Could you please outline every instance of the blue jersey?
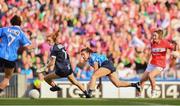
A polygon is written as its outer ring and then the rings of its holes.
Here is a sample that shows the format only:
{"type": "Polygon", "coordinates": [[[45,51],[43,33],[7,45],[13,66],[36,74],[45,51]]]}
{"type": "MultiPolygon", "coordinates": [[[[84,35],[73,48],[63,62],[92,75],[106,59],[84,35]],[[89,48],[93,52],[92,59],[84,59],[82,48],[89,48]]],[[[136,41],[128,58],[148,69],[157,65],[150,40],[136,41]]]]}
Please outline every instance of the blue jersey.
{"type": "Polygon", "coordinates": [[[18,56],[17,52],[20,46],[27,46],[31,44],[30,40],[28,40],[28,39],[24,33],[22,31],[19,26],[13,26],[9,27],[6,27],[0,28],[0,50],[1,50],[0,54],[0,58],[1,58],[5,59],[9,61],[13,61],[17,60],[17,56],[18,56]]]}
{"type": "Polygon", "coordinates": [[[97,62],[99,67],[101,66],[104,61],[108,60],[108,58],[104,55],[99,54],[95,53],[91,53],[90,58],[88,60],[89,65],[94,66],[94,63],[97,62]]]}

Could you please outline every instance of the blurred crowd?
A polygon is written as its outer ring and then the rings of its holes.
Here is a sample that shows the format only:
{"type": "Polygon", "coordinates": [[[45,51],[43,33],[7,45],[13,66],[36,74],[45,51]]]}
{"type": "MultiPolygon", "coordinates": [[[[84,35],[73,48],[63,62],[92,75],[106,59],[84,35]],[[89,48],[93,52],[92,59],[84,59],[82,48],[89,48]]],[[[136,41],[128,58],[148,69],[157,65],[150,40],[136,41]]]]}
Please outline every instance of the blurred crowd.
{"type": "MultiPolygon", "coordinates": [[[[20,15],[23,21],[22,28],[32,42],[36,49],[31,51],[19,50],[19,57],[17,67],[17,72],[28,76],[28,79],[32,79],[37,76],[42,79],[43,75],[34,73],[47,62],[49,54],[50,46],[44,41],[47,35],[55,31],[60,30],[59,34],[62,36],[60,40],[65,47],[71,58],[72,67],[77,78],[84,79],[89,79],[93,73],[92,69],[85,64],[82,60],[79,53],[80,50],[85,47],[90,47],[96,52],[107,55],[109,59],[113,61],[115,66],[116,66],[119,77],[123,79],[129,79],[138,78],[145,70],[149,60],[150,53],[148,48],[152,33],[156,29],[161,27],[164,31],[164,37],[169,40],[175,40],[178,44],[180,41],[180,2],[177,0],[0,0],[0,26],[10,26],[10,18],[15,14],[20,15]]],[[[167,67],[159,78],[164,79],[180,79],[180,67],[179,69],[180,58],[178,57],[173,61],[167,58],[167,67]]],[[[166,56],[170,58],[170,55],[166,56]]]]}

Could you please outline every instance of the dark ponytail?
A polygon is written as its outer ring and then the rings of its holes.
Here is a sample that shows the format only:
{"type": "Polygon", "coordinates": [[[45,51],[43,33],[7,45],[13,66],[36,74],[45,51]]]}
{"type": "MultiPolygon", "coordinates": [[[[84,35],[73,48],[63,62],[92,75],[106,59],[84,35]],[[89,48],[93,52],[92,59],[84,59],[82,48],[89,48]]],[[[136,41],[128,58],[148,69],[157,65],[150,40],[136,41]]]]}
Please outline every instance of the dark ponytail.
{"type": "Polygon", "coordinates": [[[93,53],[93,50],[92,50],[88,47],[85,48],[80,51],[83,52],[84,52],[84,51],[88,53],[93,53]]]}

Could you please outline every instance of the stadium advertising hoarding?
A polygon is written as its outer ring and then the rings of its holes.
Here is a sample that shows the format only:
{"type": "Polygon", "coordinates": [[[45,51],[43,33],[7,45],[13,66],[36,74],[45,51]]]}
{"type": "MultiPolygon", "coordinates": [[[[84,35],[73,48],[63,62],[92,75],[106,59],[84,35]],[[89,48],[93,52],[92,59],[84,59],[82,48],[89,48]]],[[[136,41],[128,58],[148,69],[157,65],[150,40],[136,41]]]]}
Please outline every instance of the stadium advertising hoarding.
{"type": "MultiPolygon", "coordinates": [[[[68,98],[66,97],[73,98],[77,98],[81,97],[78,95],[83,93],[74,85],[73,85],[68,81],[56,81],[56,82],[62,89],[62,91],[58,92],[52,92],[48,89],[51,87],[44,82],[41,84],[41,98],[58,98],[56,97],[64,98],[68,98]]],[[[95,98],[101,98],[102,96],[102,89],[96,89],[94,93],[93,91],[93,94],[95,98]]],[[[81,81],[81,82],[85,87],[85,89],[87,89],[88,83],[88,81],[81,81]]]]}
{"type": "MultiPolygon", "coordinates": [[[[81,97],[78,95],[83,93],[75,86],[69,83],[61,83],[60,85],[62,84],[63,86],[59,86],[63,89],[62,90],[61,92],[58,92],[58,97],[67,98],[68,97],[72,98],[76,98],[81,97]]],[[[96,89],[95,92],[93,92],[94,97],[97,98],[101,98],[102,97],[102,93],[101,89],[96,89]]],[[[87,88],[88,83],[86,82],[85,82],[82,84],[86,87],[84,88],[87,88]]]]}
{"type": "MultiPolygon", "coordinates": [[[[136,93],[135,88],[130,87],[126,88],[116,88],[111,82],[107,81],[103,81],[102,85],[102,89],[96,89],[96,91],[94,93],[94,97],[99,98],[134,98],[136,97],[136,93]]],[[[49,86],[45,83],[42,84],[41,95],[42,98],[55,98],[60,97],[65,98],[69,97],[70,98],[77,98],[81,97],[78,95],[83,93],[75,86],[69,83],[69,81],[56,81],[56,82],[62,89],[62,91],[57,93],[58,92],[53,92],[49,91],[50,86],[49,86]]],[[[180,98],[180,82],[176,81],[171,81],[173,82],[157,82],[156,90],[157,89],[158,90],[157,93],[157,98],[180,98]]],[[[151,97],[151,93],[150,84],[148,83],[146,83],[144,89],[142,93],[142,97],[146,98],[150,98],[151,97]]],[[[85,87],[86,89],[89,81],[81,81],[85,87]]]]}
{"type": "MultiPolygon", "coordinates": [[[[180,98],[180,82],[176,81],[178,82],[174,82],[174,81],[172,82],[157,82],[156,88],[157,92],[156,97],[159,98],[180,98]]],[[[142,94],[144,94],[141,96],[148,98],[152,97],[151,96],[151,88],[149,83],[146,83],[145,88],[144,86],[144,90],[142,94]]]]}

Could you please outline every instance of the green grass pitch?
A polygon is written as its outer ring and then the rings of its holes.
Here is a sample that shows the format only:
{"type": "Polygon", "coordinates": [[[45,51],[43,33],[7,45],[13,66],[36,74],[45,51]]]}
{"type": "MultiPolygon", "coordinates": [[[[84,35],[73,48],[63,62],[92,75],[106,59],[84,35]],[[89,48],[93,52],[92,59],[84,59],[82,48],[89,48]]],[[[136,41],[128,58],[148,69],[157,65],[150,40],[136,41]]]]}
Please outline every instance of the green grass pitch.
{"type": "Polygon", "coordinates": [[[65,98],[49,99],[33,99],[23,98],[13,99],[4,98],[0,99],[0,105],[14,105],[18,106],[23,105],[44,105],[42,106],[49,105],[79,105],[77,106],[82,105],[139,105],[153,105],[151,106],[158,105],[176,105],[180,105],[180,99],[139,99],[141,98],[137,99],[98,99],[94,98],[88,99],[84,98],[80,99],[70,98],[63,99],[65,98]]]}

